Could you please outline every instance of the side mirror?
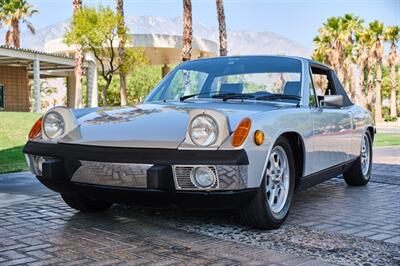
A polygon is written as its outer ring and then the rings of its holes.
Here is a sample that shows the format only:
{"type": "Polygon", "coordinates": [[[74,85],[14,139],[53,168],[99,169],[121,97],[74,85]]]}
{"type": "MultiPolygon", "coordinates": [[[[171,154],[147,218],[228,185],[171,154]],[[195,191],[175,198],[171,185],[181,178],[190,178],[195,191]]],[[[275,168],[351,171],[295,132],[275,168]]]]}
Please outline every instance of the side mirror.
{"type": "Polygon", "coordinates": [[[322,106],[327,107],[343,107],[343,96],[341,95],[325,95],[322,101],[322,106]]]}

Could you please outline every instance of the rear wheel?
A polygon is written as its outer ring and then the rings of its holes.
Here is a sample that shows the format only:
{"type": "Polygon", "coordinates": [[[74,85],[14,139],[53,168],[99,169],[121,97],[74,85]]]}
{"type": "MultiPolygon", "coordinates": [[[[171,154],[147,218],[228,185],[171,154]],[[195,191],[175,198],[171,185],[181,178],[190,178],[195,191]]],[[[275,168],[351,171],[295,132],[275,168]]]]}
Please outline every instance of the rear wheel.
{"type": "Polygon", "coordinates": [[[93,199],[85,199],[81,197],[63,194],[61,194],[61,196],[65,203],[71,207],[72,208],[78,210],[82,212],[99,212],[104,211],[108,209],[112,206],[112,203],[110,203],[93,199]]]}
{"type": "Polygon", "coordinates": [[[245,206],[241,210],[241,216],[243,221],[248,225],[255,228],[264,229],[275,229],[280,227],[286,219],[288,215],[290,206],[293,199],[295,179],[295,171],[292,151],[289,143],[286,138],[281,137],[276,142],[269,156],[263,180],[260,188],[254,198],[245,206]]]}
{"type": "Polygon", "coordinates": [[[369,181],[371,176],[372,160],[372,138],[370,133],[367,130],[362,137],[361,146],[360,156],[351,167],[350,169],[346,171],[343,175],[345,180],[348,185],[353,186],[361,186],[366,185],[369,181]]]}

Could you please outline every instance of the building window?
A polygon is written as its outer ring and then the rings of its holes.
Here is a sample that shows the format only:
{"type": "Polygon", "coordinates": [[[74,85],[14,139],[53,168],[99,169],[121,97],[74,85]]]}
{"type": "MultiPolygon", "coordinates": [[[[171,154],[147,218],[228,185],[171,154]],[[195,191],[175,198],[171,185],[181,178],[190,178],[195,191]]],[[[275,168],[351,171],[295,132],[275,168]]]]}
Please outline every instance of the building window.
{"type": "Polygon", "coordinates": [[[0,109],[3,109],[4,107],[4,103],[5,105],[4,100],[4,87],[1,83],[0,86],[0,109]]]}

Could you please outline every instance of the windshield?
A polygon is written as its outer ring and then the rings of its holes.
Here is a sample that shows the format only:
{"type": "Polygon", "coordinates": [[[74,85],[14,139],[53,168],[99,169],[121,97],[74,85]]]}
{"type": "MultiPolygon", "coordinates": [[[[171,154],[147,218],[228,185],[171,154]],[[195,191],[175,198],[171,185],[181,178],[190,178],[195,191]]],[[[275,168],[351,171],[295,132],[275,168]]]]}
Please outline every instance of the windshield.
{"type": "Polygon", "coordinates": [[[216,98],[222,96],[234,99],[248,99],[291,102],[298,102],[301,95],[301,61],[296,59],[281,57],[235,57],[217,58],[193,61],[182,64],[173,70],[152,92],[146,100],[147,102],[156,101],[193,99],[216,98]]]}

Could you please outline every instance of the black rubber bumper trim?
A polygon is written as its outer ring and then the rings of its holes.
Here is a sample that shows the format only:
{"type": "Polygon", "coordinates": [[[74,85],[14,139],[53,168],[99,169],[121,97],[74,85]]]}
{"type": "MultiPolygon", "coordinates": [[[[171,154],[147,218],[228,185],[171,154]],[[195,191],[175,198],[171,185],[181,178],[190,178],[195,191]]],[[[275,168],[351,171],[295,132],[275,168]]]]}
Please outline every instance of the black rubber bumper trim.
{"type": "Polygon", "coordinates": [[[226,165],[249,165],[247,154],[244,150],[186,150],[170,149],[148,148],[111,147],[74,144],[66,144],[62,143],[54,144],[28,141],[23,150],[24,153],[34,155],[51,157],[59,159],[71,159],[102,162],[127,163],[158,164],[163,164],[167,165],[176,164],[188,165],[195,164],[226,165]]]}
{"type": "Polygon", "coordinates": [[[144,189],[134,188],[114,187],[98,185],[79,183],[63,180],[49,180],[37,175],[38,180],[47,187],[59,193],[77,196],[85,198],[101,200],[113,203],[125,203],[143,206],[149,206],[166,207],[171,205],[191,209],[235,209],[245,204],[254,197],[258,190],[257,188],[233,191],[215,191],[211,192],[193,191],[170,191],[159,189],[144,189]]]}

